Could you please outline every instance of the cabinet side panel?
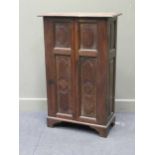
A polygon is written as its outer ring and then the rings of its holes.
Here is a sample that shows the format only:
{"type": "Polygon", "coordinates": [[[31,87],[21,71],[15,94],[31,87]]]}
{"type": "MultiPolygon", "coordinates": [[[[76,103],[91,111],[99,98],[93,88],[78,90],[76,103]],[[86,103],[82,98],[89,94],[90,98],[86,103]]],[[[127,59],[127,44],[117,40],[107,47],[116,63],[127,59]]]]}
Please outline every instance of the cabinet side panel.
{"type": "Polygon", "coordinates": [[[107,109],[109,117],[114,113],[115,109],[115,82],[116,66],[116,41],[117,35],[116,37],[117,27],[117,19],[112,19],[110,20],[109,21],[109,25],[108,29],[109,35],[109,56],[108,71],[108,75],[107,73],[108,79],[108,88],[107,97],[108,95],[107,102],[107,109]]]}
{"type": "Polygon", "coordinates": [[[114,89],[114,68],[115,70],[114,66],[114,62],[115,64],[114,59],[111,59],[109,63],[109,104],[108,102],[109,106],[109,110],[108,111],[110,116],[113,111],[114,113],[113,108],[113,103],[114,105],[113,101],[114,102],[113,98],[114,94],[113,95],[114,89]]]}
{"type": "Polygon", "coordinates": [[[116,83],[116,63],[117,49],[117,17],[114,22],[114,35],[115,49],[114,63],[114,70],[113,75],[114,73],[113,80],[113,99],[112,112],[115,112],[115,93],[116,87],[115,89],[116,83]]]}

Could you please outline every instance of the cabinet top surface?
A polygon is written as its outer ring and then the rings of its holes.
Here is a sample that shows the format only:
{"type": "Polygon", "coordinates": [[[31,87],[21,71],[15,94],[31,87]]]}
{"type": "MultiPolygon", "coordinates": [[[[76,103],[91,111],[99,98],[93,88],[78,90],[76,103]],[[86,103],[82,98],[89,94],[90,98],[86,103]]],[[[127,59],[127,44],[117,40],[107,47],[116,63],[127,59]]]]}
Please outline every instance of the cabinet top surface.
{"type": "Polygon", "coordinates": [[[100,18],[105,17],[109,18],[107,17],[114,17],[122,15],[120,14],[122,13],[107,12],[100,12],[92,13],[88,13],[74,12],[75,13],[71,12],[73,13],[48,13],[39,15],[39,17],[46,17],[44,16],[53,17],[87,17],[92,18],[90,17],[95,17],[100,18]]]}

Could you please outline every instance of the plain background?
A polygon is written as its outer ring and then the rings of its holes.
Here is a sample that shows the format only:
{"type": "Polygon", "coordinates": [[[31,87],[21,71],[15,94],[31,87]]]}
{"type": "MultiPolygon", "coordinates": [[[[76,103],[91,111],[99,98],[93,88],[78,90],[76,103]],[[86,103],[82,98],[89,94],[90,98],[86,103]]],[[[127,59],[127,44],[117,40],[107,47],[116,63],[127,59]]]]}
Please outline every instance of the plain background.
{"type": "MultiPolygon", "coordinates": [[[[155,110],[155,99],[154,95],[155,81],[155,69],[154,71],[155,61],[154,62],[155,54],[154,49],[155,23],[154,16],[155,12],[154,5],[155,7],[154,1],[150,0],[146,1],[136,0],[136,80],[136,144],[136,155],[144,155],[148,154],[150,155],[155,154],[154,144],[155,130],[155,125],[154,121],[155,115],[154,108],[155,110]]],[[[19,155],[19,131],[18,122],[19,118],[18,109],[19,103],[18,99],[19,76],[18,72],[19,64],[19,59],[18,55],[19,47],[19,29],[18,18],[19,14],[18,9],[19,8],[17,0],[13,1],[3,1],[0,6],[1,23],[0,36],[1,45],[0,48],[1,53],[0,62],[1,77],[0,84],[0,92],[1,96],[0,109],[0,123],[1,121],[0,143],[3,147],[2,146],[0,150],[0,154],[4,154],[8,155],[13,154],[19,155]]]]}
{"type": "Polygon", "coordinates": [[[116,100],[128,108],[133,109],[134,105],[135,91],[135,56],[134,33],[134,13],[135,15],[134,6],[134,0],[71,0],[20,0],[20,14],[19,18],[20,24],[20,64],[19,62],[20,70],[20,84],[19,82],[20,90],[20,103],[26,103],[30,108],[34,102],[38,101],[38,103],[46,98],[45,65],[44,48],[44,44],[43,23],[42,18],[36,16],[43,13],[52,12],[120,12],[124,14],[118,17],[118,27],[117,50],[117,61],[116,84],[116,100]],[[30,105],[28,101],[32,101],[30,105]],[[128,105],[132,103],[132,107],[128,105]]]}

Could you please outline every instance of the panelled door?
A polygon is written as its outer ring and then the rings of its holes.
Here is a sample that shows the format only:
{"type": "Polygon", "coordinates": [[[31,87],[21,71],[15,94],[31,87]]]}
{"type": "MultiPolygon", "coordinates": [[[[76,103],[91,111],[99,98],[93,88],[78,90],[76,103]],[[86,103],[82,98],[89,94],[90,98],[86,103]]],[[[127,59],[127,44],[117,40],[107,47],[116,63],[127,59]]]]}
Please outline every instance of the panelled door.
{"type": "Polygon", "coordinates": [[[105,77],[106,71],[106,48],[104,45],[107,35],[105,32],[106,30],[106,21],[103,21],[87,19],[85,20],[78,20],[77,23],[77,42],[76,50],[78,63],[77,66],[77,75],[78,79],[77,86],[77,120],[80,121],[101,124],[106,124],[106,105],[106,99],[105,101],[106,93],[106,81],[106,75],[105,77]]]}
{"type": "Polygon", "coordinates": [[[74,87],[74,65],[75,67],[74,58],[75,58],[73,48],[74,43],[73,40],[73,24],[72,20],[68,19],[57,19],[45,17],[44,20],[45,25],[44,26],[49,28],[45,28],[46,33],[45,31],[46,47],[46,58],[47,66],[46,64],[47,74],[48,104],[49,108],[48,115],[57,117],[70,119],[74,119],[75,111],[75,103],[74,98],[75,100],[74,87]]]}
{"type": "Polygon", "coordinates": [[[79,121],[101,124],[105,123],[106,117],[105,100],[106,76],[106,59],[104,41],[108,38],[105,38],[106,34],[104,34],[104,27],[106,28],[105,22],[100,22],[97,20],[85,19],[87,20],[67,19],[57,19],[46,17],[44,17],[45,35],[45,39],[46,61],[46,65],[48,97],[48,115],[51,116],[63,118],[72,119],[79,121]]]}

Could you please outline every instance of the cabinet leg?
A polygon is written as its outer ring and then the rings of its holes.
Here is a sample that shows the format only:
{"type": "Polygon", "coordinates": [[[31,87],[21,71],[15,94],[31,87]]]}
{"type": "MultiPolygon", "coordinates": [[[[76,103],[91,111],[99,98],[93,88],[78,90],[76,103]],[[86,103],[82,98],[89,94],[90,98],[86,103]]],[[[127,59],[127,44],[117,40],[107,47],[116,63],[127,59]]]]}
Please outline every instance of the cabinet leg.
{"type": "Polygon", "coordinates": [[[61,122],[62,121],[49,119],[47,117],[47,126],[50,127],[54,127],[54,125],[61,122]]]}
{"type": "Polygon", "coordinates": [[[92,128],[96,130],[101,137],[107,137],[109,132],[109,128],[105,128],[107,129],[98,127],[90,126],[92,128]]]}
{"type": "Polygon", "coordinates": [[[99,129],[98,132],[101,137],[107,137],[109,132],[109,129],[99,129]]]}
{"type": "Polygon", "coordinates": [[[94,129],[98,132],[101,137],[107,137],[109,132],[112,126],[113,127],[115,124],[115,116],[107,128],[101,127],[89,126],[94,129]]]}
{"type": "Polygon", "coordinates": [[[115,117],[111,123],[111,127],[115,126],[115,117]]]}

